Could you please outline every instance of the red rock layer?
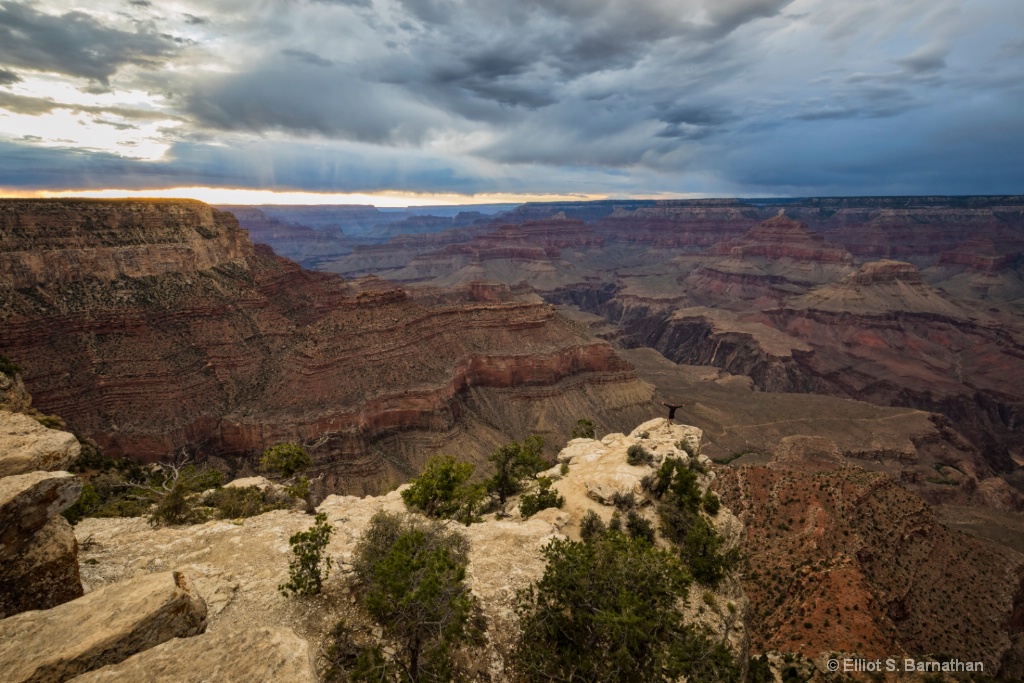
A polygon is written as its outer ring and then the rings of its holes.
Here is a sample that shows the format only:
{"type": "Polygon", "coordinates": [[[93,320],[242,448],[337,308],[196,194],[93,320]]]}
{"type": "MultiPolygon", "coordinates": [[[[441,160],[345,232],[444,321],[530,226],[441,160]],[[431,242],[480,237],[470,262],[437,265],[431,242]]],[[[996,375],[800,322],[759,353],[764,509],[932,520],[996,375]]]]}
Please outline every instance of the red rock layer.
{"type": "Polygon", "coordinates": [[[760,218],[758,211],[753,207],[741,205],[736,202],[725,202],[721,204],[675,205],[669,201],[655,206],[640,207],[633,210],[618,208],[610,215],[596,223],[595,229],[608,239],[629,242],[648,243],[662,247],[693,248],[706,249],[721,241],[739,238],[756,225],[760,218]]]}
{"type": "MultiPolygon", "coordinates": [[[[376,439],[400,432],[450,429],[460,420],[462,395],[477,387],[532,389],[575,377],[600,385],[636,383],[631,369],[604,343],[591,340],[543,303],[522,303],[484,288],[478,301],[469,287],[452,299],[411,298],[404,290],[372,277],[351,285],[333,275],[308,272],[260,247],[253,249],[229,216],[184,203],[197,216],[193,231],[208,230],[212,242],[238,237],[238,248],[208,269],[174,270],[143,278],[108,270],[97,276],[82,268],[69,280],[51,277],[0,292],[0,348],[25,368],[24,378],[40,409],[62,415],[75,430],[92,437],[112,453],[158,459],[184,446],[212,453],[250,453],[284,440],[321,440],[318,463],[366,457],[376,439]],[[219,219],[209,228],[200,221],[209,215],[219,219]]],[[[37,221],[36,232],[66,246],[54,259],[66,261],[93,247],[86,237],[74,240],[60,234],[71,221],[50,219],[37,221]]],[[[117,218],[122,204],[85,204],[99,224],[105,211],[117,218]]],[[[175,216],[186,210],[173,203],[155,204],[152,213],[169,206],[175,216]]],[[[117,229],[109,226],[102,233],[117,249],[117,229]]],[[[65,213],[74,216],[80,207],[65,202],[65,213]]],[[[140,238],[140,259],[150,252],[140,238]]],[[[183,243],[194,238],[181,226],[183,243]]]]}
{"type": "Polygon", "coordinates": [[[728,255],[735,258],[758,257],[770,259],[789,258],[802,261],[812,261],[828,263],[853,263],[852,255],[843,248],[826,242],[823,236],[811,232],[806,223],[794,220],[781,211],[778,215],[760,224],[735,241],[724,241],[716,244],[709,252],[718,255],[728,255]]]}
{"type": "Polygon", "coordinates": [[[799,462],[776,464],[719,469],[715,487],[745,525],[743,584],[751,603],[752,651],[800,652],[812,658],[820,653],[854,651],[869,659],[941,653],[967,661],[985,661],[985,673],[1020,676],[1020,627],[1013,618],[1020,596],[1024,556],[1005,548],[942,527],[927,504],[885,475],[851,467],[809,467],[799,462]]]}
{"type": "Polygon", "coordinates": [[[250,257],[252,245],[234,217],[197,201],[79,200],[0,200],[0,279],[16,288],[77,281],[87,277],[110,280],[123,276],[139,277],[176,273],[197,272],[250,257]]]}

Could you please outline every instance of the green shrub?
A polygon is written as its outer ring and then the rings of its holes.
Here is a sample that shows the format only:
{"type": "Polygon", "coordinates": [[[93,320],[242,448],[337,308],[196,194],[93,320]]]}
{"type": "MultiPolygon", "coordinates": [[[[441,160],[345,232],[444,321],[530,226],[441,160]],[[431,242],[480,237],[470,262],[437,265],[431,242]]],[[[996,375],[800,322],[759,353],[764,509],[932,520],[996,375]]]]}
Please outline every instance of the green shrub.
{"type": "Polygon", "coordinates": [[[596,439],[596,434],[595,425],[590,419],[579,419],[576,424],[576,425],[572,430],[571,435],[571,439],[582,438],[596,439]]]}
{"type": "Polygon", "coordinates": [[[636,506],[636,500],[634,494],[631,492],[623,493],[619,491],[615,491],[612,495],[611,500],[613,506],[618,510],[623,511],[631,509],[636,506]]]}
{"type": "Polygon", "coordinates": [[[551,490],[552,480],[546,477],[541,477],[538,481],[538,492],[535,494],[525,494],[521,497],[519,509],[523,519],[527,519],[541,510],[549,508],[561,508],[564,503],[564,498],[555,491],[551,490]]]}
{"type": "Polygon", "coordinates": [[[481,485],[470,485],[468,481],[476,468],[472,463],[458,461],[452,456],[435,456],[428,461],[422,473],[410,482],[410,486],[401,493],[403,501],[411,508],[420,510],[428,517],[458,519],[468,524],[473,520],[485,494],[481,485]]]}
{"type": "Polygon", "coordinates": [[[207,506],[215,508],[217,516],[222,519],[229,519],[246,518],[258,515],[271,510],[291,508],[293,500],[291,496],[276,494],[271,490],[263,490],[256,486],[248,487],[230,487],[218,489],[208,496],[205,502],[207,506]]]}
{"type": "Polygon", "coordinates": [[[537,435],[531,435],[523,443],[513,442],[499,448],[489,455],[488,459],[495,469],[494,475],[486,480],[485,484],[488,491],[498,499],[499,503],[503,508],[508,497],[522,491],[523,481],[548,468],[549,464],[543,457],[543,439],[537,435]]]}
{"type": "Polygon", "coordinates": [[[66,427],[66,423],[59,417],[55,415],[51,415],[49,416],[40,416],[35,418],[41,425],[50,429],[59,430],[64,430],[66,427]]]}
{"type": "Polygon", "coordinates": [[[194,494],[222,485],[223,474],[216,470],[204,467],[199,468],[191,464],[182,465],[158,464],[156,470],[150,473],[148,483],[134,482],[130,484],[131,495],[142,500],[149,500],[153,505],[150,514],[150,522],[154,525],[168,524],[173,525],[205,522],[208,517],[208,512],[196,505],[194,494]]]}
{"type": "Polygon", "coordinates": [[[711,492],[702,496],[696,474],[679,459],[669,457],[662,465],[653,478],[646,483],[649,490],[660,499],[657,508],[662,535],[679,547],[680,556],[689,567],[695,579],[707,585],[714,585],[738,564],[738,555],[736,551],[722,552],[721,547],[724,541],[701,513],[702,508],[709,514],[717,514],[720,506],[718,496],[711,492]]]}
{"type": "MultiPolygon", "coordinates": [[[[362,588],[362,599],[367,611],[383,628],[386,637],[399,643],[399,653],[391,666],[401,670],[400,681],[448,681],[459,678],[458,664],[453,656],[455,648],[478,639],[482,631],[478,607],[466,581],[469,541],[455,529],[424,521],[408,515],[397,515],[381,511],[374,515],[356,547],[354,570],[362,588]]],[[[391,680],[395,672],[372,653],[363,654],[363,667],[376,671],[379,678],[366,678],[362,680],[391,680]]]]}
{"type": "Polygon", "coordinates": [[[562,462],[559,469],[561,475],[564,476],[568,474],[570,470],[569,462],[562,462]]]}
{"type": "Polygon", "coordinates": [[[652,522],[641,516],[636,511],[631,509],[626,513],[625,531],[632,538],[644,540],[653,545],[655,541],[655,528],[652,522]]]}
{"type": "Polygon", "coordinates": [[[679,606],[687,591],[688,577],[678,558],[668,551],[658,550],[645,539],[607,531],[584,542],[556,539],[542,549],[548,564],[540,581],[519,594],[520,636],[510,662],[517,679],[530,682],[569,681],[617,682],[626,681],[670,681],[684,676],[692,683],[735,683],[739,672],[727,648],[714,644],[686,624],[679,606]]]}
{"type": "Polygon", "coordinates": [[[312,465],[312,459],[300,444],[292,443],[282,443],[266,450],[260,461],[260,466],[263,470],[277,473],[281,478],[288,479],[302,470],[312,465]]]}
{"type": "Polygon", "coordinates": [[[720,499],[714,492],[708,491],[704,496],[702,501],[703,509],[711,516],[716,516],[720,509],[720,499]]]}
{"type": "Polygon", "coordinates": [[[654,455],[640,444],[632,444],[627,450],[627,461],[629,465],[636,466],[653,464],[654,460],[654,455]]]}
{"type": "Polygon", "coordinates": [[[7,357],[3,355],[0,355],[0,372],[13,377],[14,375],[22,372],[22,368],[7,357]]]}
{"type": "Polygon", "coordinates": [[[64,510],[62,514],[67,521],[73,526],[79,522],[91,512],[99,506],[101,499],[94,486],[90,484],[84,484],[82,491],[77,501],[72,505],[64,510]]]}
{"type": "Polygon", "coordinates": [[[580,522],[580,534],[581,538],[585,543],[605,534],[606,527],[600,516],[592,510],[588,510],[582,518],[580,522]]]}
{"type": "Polygon", "coordinates": [[[721,552],[723,540],[706,519],[695,515],[693,523],[687,531],[681,542],[681,555],[695,579],[706,585],[714,586],[730,571],[738,564],[738,555],[737,551],[721,552]]]}
{"type": "Polygon", "coordinates": [[[294,557],[289,563],[289,581],[277,587],[286,597],[290,594],[306,596],[320,594],[323,582],[327,577],[332,564],[331,557],[324,557],[324,550],[334,529],[327,523],[327,517],[325,513],[315,515],[314,524],[307,531],[294,533],[289,539],[294,557]]]}

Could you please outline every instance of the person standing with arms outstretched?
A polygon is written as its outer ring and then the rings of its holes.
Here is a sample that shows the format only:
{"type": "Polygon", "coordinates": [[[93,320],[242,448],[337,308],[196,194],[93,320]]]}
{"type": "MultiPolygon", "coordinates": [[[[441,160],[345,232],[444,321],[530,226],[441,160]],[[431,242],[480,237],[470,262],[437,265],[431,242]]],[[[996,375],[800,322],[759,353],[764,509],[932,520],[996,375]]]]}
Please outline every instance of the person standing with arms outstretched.
{"type": "Polygon", "coordinates": [[[683,407],[684,404],[674,405],[663,402],[662,401],[662,405],[668,408],[669,412],[668,419],[670,420],[674,420],[675,416],[676,409],[683,407]]]}

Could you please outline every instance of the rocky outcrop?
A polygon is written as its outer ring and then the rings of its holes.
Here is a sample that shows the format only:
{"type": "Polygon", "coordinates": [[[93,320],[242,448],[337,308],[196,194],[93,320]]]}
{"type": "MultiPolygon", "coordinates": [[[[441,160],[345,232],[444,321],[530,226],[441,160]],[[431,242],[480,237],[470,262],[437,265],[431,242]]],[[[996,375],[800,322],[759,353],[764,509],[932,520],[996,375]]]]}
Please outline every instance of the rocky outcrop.
{"type": "Polygon", "coordinates": [[[83,595],[78,562],[78,544],[71,527],[65,519],[59,515],[51,518],[32,535],[28,543],[15,556],[0,560],[0,619],[29,610],[45,610],[78,598],[83,595]]]}
{"type": "Polygon", "coordinates": [[[317,683],[312,650],[308,643],[289,629],[278,627],[259,627],[242,630],[228,630],[187,638],[176,638],[132,656],[120,663],[107,666],[71,679],[77,683],[111,683],[125,681],[145,681],[149,683],[183,683],[187,681],[202,681],[206,683],[232,683],[238,681],[257,683],[317,683]]]}
{"type": "MultiPolygon", "coordinates": [[[[0,618],[30,610],[47,609],[74,599],[84,594],[79,573],[77,542],[69,524],[59,515],[77,500],[83,484],[67,472],[55,471],[70,466],[80,453],[79,443],[72,434],[47,428],[28,415],[0,410],[0,618]]],[[[26,394],[25,410],[32,400],[26,394]]]]}
{"type": "Polygon", "coordinates": [[[175,571],[145,575],[126,583],[94,591],[81,598],[44,611],[29,611],[0,621],[0,669],[11,683],[57,683],[68,680],[79,674],[122,661],[134,654],[174,638],[193,636],[206,628],[206,606],[185,576],[175,571]]]}
{"type": "Polygon", "coordinates": [[[30,416],[0,410],[0,478],[42,470],[65,470],[80,455],[81,446],[72,434],[57,430],[47,428],[30,416]]]}
{"type": "Polygon", "coordinates": [[[25,388],[23,381],[18,373],[7,374],[0,370],[0,410],[19,413],[31,410],[31,397],[25,388]]]}
{"type": "Polygon", "coordinates": [[[33,472],[26,474],[11,476],[0,479],[0,560],[8,560],[20,553],[32,543],[34,535],[53,517],[63,511],[77,500],[82,490],[82,482],[68,472],[33,472]]]}

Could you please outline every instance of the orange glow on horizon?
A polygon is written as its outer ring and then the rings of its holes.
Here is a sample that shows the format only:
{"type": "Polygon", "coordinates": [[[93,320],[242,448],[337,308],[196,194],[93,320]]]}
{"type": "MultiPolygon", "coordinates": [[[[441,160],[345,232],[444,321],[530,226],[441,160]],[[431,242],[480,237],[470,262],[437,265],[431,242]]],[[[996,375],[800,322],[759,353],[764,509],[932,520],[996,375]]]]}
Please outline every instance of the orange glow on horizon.
{"type": "Polygon", "coordinates": [[[520,204],[528,202],[589,201],[620,198],[625,199],[693,199],[706,197],[706,194],[684,193],[644,194],[615,197],[603,194],[530,194],[494,193],[471,195],[452,193],[423,193],[392,191],[384,191],[373,193],[331,193],[230,188],[196,187],[178,187],[174,188],[139,190],[110,189],[98,190],[19,190],[0,188],[0,198],[92,198],[107,199],[130,198],[169,198],[194,199],[216,205],[332,205],[347,204],[370,205],[383,208],[401,208],[409,206],[437,206],[493,204],[520,204]]]}
{"type": "MultiPolygon", "coordinates": [[[[178,187],[174,188],[143,190],[123,190],[119,189],[64,191],[36,190],[12,190],[0,189],[0,197],[29,198],[181,198],[196,199],[210,204],[233,205],[258,205],[262,204],[303,205],[360,204],[388,208],[398,208],[410,206],[496,204],[519,204],[528,202],[583,201],[607,199],[607,195],[527,194],[495,193],[471,195],[448,193],[381,192],[377,193],[329,193],[200,187],[178,187]]],[[[646,197],[631,197],[635,199],[654,199],[685,198],[685,195],[661,195],[646,197]]]]}

